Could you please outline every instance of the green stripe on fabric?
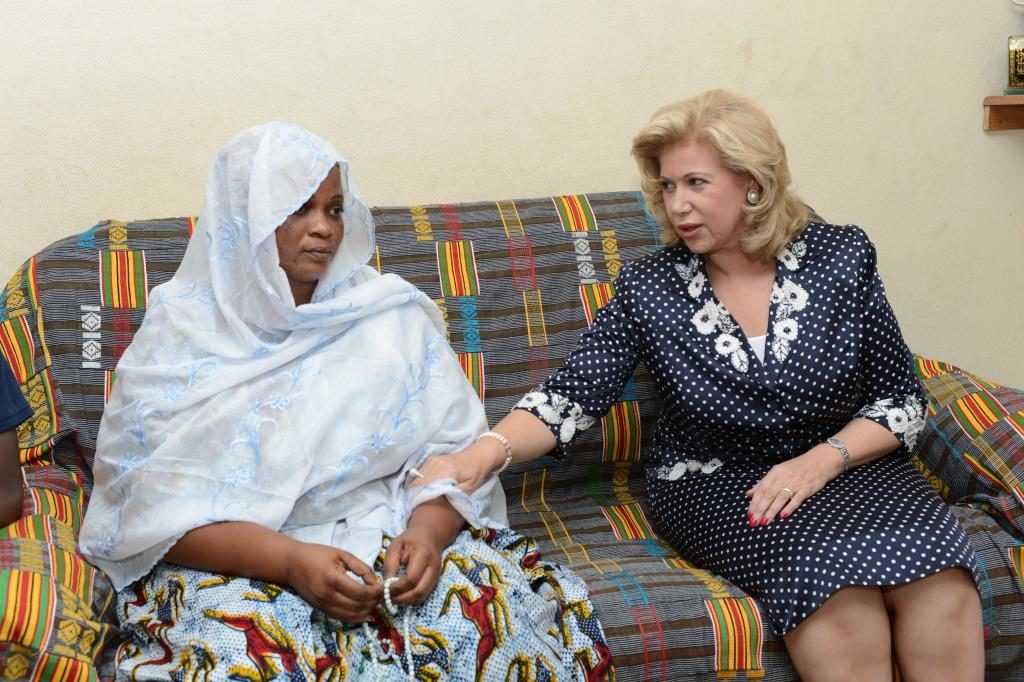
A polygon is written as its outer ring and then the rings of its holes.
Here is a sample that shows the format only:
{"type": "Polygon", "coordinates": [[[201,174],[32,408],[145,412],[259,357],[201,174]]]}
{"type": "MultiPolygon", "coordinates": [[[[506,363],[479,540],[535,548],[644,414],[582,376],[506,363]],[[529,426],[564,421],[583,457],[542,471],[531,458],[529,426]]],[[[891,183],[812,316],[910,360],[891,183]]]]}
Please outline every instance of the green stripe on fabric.
{"type": "Polygon", "coordinates": [[[605,507],[613,505],[602,491],[603,485],[607,478],[606,474],[607,468],[601,463],[595,463],[588,466],[586,478],[588,494],[598,506],[605,507]]]}
{"type": "Polygon", "coordinates": [[[145,264],[144,253],[141,251],[133,251],[131,255],[135,275],[134,279],[135,285],[134,293],[137,302],[135,307],[141,309],[146,308],[146,302],[147,296],[145,276],[145,264]]]}

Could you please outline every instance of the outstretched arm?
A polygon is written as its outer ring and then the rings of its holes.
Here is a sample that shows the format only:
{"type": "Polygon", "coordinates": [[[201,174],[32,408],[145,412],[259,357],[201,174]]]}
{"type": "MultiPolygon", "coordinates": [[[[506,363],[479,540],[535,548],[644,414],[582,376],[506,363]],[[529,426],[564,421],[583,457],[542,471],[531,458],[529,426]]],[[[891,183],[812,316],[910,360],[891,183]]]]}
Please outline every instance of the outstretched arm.
{"type": "Polygon", "coordinates": [[[383,590],[371,568],[349,553],[329,546],[303,542],[254,523],[233,521],[206,525],[186,533],[165,556],[165,561],[225,575],[255,578],[269,582],[291,586],[310,604],[345,622],[354,623],[365,621],[381,598],[383,590]],[[349,572],[359,577],[360,582],[350,576],[349,572]]]}
{"type": "Polygon", "coordinates": [[[22,478],[20,467],[17,436],[14,428],[0,433],[0,528],[6,527],[19,519],[21,515],[23,499],[22,478]]]}
{"type": "MultiPolygon", "coordinates": [[[[507,455],[504,445],[497,438],[483,437],[460,452],[445,456],[429,458],[420,469],[425,477],[411,480],[410,487],[445,478],[454,478],[459,488],[470,494],[477,490],[485,481],[504,465],[507,455]]],[[[508,440],[512,454],[511,464],[531,461],[552,450],[556,444],[556,440],[549,427],[531,413],[520,409],[514,409],[491,430],[502,435],[508,440]]]]}

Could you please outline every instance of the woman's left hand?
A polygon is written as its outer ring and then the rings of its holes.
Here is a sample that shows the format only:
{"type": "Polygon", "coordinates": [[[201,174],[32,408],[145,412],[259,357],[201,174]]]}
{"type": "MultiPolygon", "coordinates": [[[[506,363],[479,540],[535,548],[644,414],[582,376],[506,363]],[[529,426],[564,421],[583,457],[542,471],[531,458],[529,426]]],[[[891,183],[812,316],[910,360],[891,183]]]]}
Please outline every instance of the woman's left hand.
{"type": "MultiPolygon", "coordinates": [[[[410,478],[407,484],[409,488],[428,484],[444,478],[453,478],[458,488],[471,495],[485,483],[492,475],[497,466],[485,447],[494,443],[490,438],[486,441],[474,443],[462,451],[450,454],[431,456],[417,470],[423,476],[410,478]]],[[[499,450],[502,446],[496,445],[499,450]]],[[[504,456],[502,451],[502,461],[504,456]]]]}
{"type": "Polygon", "coordinates": [[[841,460],[824,456],[821,452],[812,451],[773,466],[763,478],[744,494],[751,499],[748,511],[748,526],[766,526],[777,517],[784,519],[793,514],[804,501],[819,491],[833,478],[841,472],[841,460]],[[835,469],[838,461],[840,465],[840,469],[835,469]]]}
{"type": "Polygon", "coordinates": [[[386,551],[383,566],[383,575],[385,580],[389,577],[399,575],[399,568],[405,566],[405,573],[389,587],[392,604],[420,604],[424,602],[436,586],[439,580],[441,567],[441,552],[445,546],[442,540],[426,526],[420,525],[409,528],[393,540],[386,551]]]}

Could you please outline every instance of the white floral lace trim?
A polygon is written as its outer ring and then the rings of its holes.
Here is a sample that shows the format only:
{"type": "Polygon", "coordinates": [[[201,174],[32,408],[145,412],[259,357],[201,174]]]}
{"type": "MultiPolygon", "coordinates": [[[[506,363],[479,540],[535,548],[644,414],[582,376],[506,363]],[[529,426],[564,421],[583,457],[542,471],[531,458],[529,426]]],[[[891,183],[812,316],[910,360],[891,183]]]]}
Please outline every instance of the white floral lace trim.
{"type": "Polygon", "coordinates": [[[809,301],[809,295],[802,287],[788,278],[784,278],[781,287],[777,283],[773,284],[771,299],[772,303],[776,305],[772,332],[771,351],[774,357],[781,363],[785,361],[790,351],[790,344],[797,339],[799,332],[799,325],[793,314],[806,308],[809,301]]]}
{"type": "Polygon", "coordinates": [[[776,259],[783,264],[789,271],[795,271],[801,267],[801,259],[806,255],[807,245],[802,239],[798,239],[783,249],[776,259]]]}
{"type": "Polygon", "coordinates": [[[674,481],[680,478],[689,472],[699,472],[706,475],[711,474],[718,470],[724,464],[719,458],[714,458],[707,462],[691,459],[676,463],[673,467],[662,466],[655,471],[659,479],[670,481],[674,481]]]}
{"type": "MultiPolygon", "coordinates": [[[[800,285],[787,277],[783,277],[781,287],[777,282],[772,285],[771,302],[776,305],[772,328],[770,350],[778,362],[783,363],[789,355],[791,344],[799,336],[799,325],[793,314],[805,310],[811,298],[800,285]]],[[[724,306],[710,299],[692,316],[691,321],[701,335],[718,334],[715,338],[715,349],[721,355],[727,358],[737,371],[747,373],[749,366],[749,358],[737,335],[739,328],[724,306]]],[[[706,275],[701,271],[699,256],[694,255],[685,263],[677,263],[674,268],[686,283],[688,295],[694,299],[700,299],[708,283],[706,275]]],[[[801,265],[801,260],[806,254],[806,243],[798,239],[782,250],[777,259],[787,271],[796,271],[801,265]]]]}
{"type": "Polygon", "coordinates": [[[560,443],[565,444],[570,443],[577,433],[584,431],[592,426],[597,421],[593,417],[583,414],[582,407],[569,399],[554,393],[546,393],[539,391],[532,391],[524,396],[513,408],[527,409],[551,427],[557,427],[557,436],[560,443]]]}
{"type": "Polygon", "coordinates": [[[890,431],[904,442],[907,448],[912,451],[919,435],[925,425],[924,404],[917,396],[911,395],[906,397],[901,405],[893,399],[884,399],[863,407],[855,416],[873,419],[884,419],[890,431]]]}

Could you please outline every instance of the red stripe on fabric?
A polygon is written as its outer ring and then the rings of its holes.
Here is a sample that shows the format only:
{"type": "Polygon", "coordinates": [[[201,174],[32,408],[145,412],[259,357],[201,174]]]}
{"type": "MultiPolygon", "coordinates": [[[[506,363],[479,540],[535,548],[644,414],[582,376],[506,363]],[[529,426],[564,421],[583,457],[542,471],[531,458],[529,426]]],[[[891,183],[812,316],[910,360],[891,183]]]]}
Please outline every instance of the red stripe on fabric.
{"type": "Polygon", "coordinates": [[[572,221],[576,231],[586,231],[588,227],[580,209],[577,197],[573,196],[565,196],[563,202],[569,212],[571,213],[572,221]]]}
{"type": "Polygon", "coordinates": [[[665,638],[655,606],[651,604],[633,606],[632,608],[637,625],[641,635],[645,665],[645,679],[666,679],[667,671],[667,661],[665,655],[665,638]],[[660,673],[654,673],[651,669],[652,665],[651,656],[655,653],[660,653],[660,673]]]}
{"type": "Polygon", "coordinates": [[[525,235],[511,235],[508,240],[509,246],[510,262],[513,279],[513,287],[515,291],[520,292],[539,288],[537,281],[534,259],[532,253],[532,244],[529,237],[525,235]]]}
{"type": "Polygon", "coordinates": [[[549,372],[548,346],[533,346],[529,348],[529,381],[531,386],[537,386],[548,376],[549,372]]]}
{"type": "Polygon", "coordinates": [[[725,601],[724,606],[728,611],[733,622],[732,630],[734,631],[737,641],[733,643],[732,649],[733,657],[735,660],[735,668],[740,670],[750,668],[749,663],[746,659],[746,647],[749,643],[749,636],[747,641],[743,643],[741,635],[747,634],[745,626],[746,622],[742,609],[740,609],[736,600],[730,599],[725,601]]]}
{"type": "Polygon", "coordinates": [[[451,240],[459,240],[464,239],[458,213],[453,204],[441,204],[440,211],[445,224],[446,229],[451,240]]]}
{"type": "Polygon", "coordinates": [[[465,295],[467,290],[465,281],[462,276],[462,272],[460,256],[458,245],[449,242],[441,243],[439,241],[439,246],[444,252],[446,270],[452,282],[455,295],[465,295]]]}
{"type": "Polygon", "coordinates": [[[127,347],[131,342],[133,337],[131,319],[131,315],[128,309],[120,308],[113,310],[112,318],[113,340],[112,354],[115,362],[119,361],[127,347]]]}

